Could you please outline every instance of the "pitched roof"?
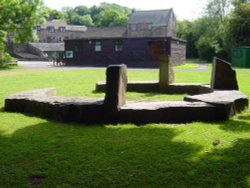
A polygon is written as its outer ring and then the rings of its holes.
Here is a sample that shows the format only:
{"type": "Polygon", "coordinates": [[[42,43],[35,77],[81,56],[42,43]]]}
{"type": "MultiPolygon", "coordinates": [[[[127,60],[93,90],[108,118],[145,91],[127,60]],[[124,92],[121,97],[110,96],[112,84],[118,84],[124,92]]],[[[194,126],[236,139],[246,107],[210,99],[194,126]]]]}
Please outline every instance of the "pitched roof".
{"type": "Polygon", "coordinates": [[[45,52],[49,52],[52,51],[50,52],[60,51],[64,51],[64,43],[30,43],[28,44],[40,50],[41,51],[45,52]]]}
{"type": "Polygon", "coordinates": [[[164,10],[156,10],[140,11],[136,11],[133,13],[132,14],[129,20],[129,24],[147,23],[151,23],[153,27],[154,26],[167,26],[171,15],[172,9],[166,9],[164,10]]]}
{"type": "Polygon", "coordinates": [[[67,29],[65,30],[72,31],[78,31],[82,32],[86,31],[87,27],[83,25],[68,25],[65,20],[55,19],[54,20],[48,21],[42,24],[41,27],[43,29],[47,29],[47,27],[52,26],[54,26],[56,30],[57,29],[60,27],[64,27],[67,29]]]}
{"type": "Polygon", "coordinates": [[[57,30],[57,28],[62,26],[66,27],[67,25],[66,21],[64,20],[55,19],[50,21],[45,22],[40,26],[44,29],[45,29],[49,26],[54,26],[57,30]]]}
{"type": "Polygon", "coordinates": [[[85,32],[87,29],[87,27],[82,25],[83,26],[77,25],[67,25],[66,28],[66,30],[70,31],[74,31],[85,32]]]}
{"type": "Polygon", "coordinates": [[[95,27],[89,27],[88,29],[87,27],[86,33],[85,31],[82,35],[82,38],[116,38],[123,37],[127,30],[127,27],[95,27]]]}

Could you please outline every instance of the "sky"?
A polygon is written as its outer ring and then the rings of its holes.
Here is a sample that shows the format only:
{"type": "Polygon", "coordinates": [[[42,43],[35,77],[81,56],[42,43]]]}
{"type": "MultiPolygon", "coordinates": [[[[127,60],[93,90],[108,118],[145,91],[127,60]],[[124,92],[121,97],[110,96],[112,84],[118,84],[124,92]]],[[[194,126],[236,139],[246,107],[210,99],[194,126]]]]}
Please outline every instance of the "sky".
{"type": "Polygon", "coordinates": [[[102,2],[114,3],[131,8],[135,8],[137,10],[143,10],[164,9],[173,8],[173,9],[178,20],[184,20],[182,19],[192,20],[197,18],[202,14],[203,8],[208,0],[44,0],[45,5],[51,8],[53,8],[59,10],[63,7],[74,7],[80,5],[84,5],[88,7],[92,7],[91,6],[100,4],[102,2]]]}

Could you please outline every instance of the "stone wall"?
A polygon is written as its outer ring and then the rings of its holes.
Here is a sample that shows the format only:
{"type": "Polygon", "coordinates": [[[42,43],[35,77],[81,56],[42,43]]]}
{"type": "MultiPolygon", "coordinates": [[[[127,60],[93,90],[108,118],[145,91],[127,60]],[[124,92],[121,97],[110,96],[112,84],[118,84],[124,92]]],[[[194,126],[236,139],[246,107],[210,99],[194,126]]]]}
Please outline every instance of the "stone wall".
{"type": "Polygon", "coordinates": [[[105,99],[104,101],[99,99],[89,99],[77,97],[56,97],[54,89],[43,89],[24,92],[12,95],[5,100],[5,111],[26,113],[50,119],[67,122],[92,123],[133,123],[137,124],[154,123],[183,123],[195,121],[209,121],[228,120],[233,115],[247,108],[249,104],[248,97],[239,91],[232,90],[230,91],[216,91],[206,94],[185,97],[185,101],[170,101],[148,102],[130,102],[126,103],[125,95],[127,86],[127,78],[125,65],[117,65],[108,67],[107,72],[107,85],[105,99]]]}
{"type": "Polygon", "coordinates": [[[182,64],[186,61],[186,43],[179,40],[174,40],[173,38],[171,41],[171,46],[170,50],[171,49],[170,56],[170,58],[171,56],[170,61],[173,65],[177,65],[182,64]]]}
{"type": "Polygon", "coordinates": [[[39,38],[39,42],[63,42],[65,38],[66,39],[75,39],[82,38],[84,36],[84,32],[74,31],[70,31],[60,32],[56,30],[54,33],[50,32],[46,29],[42,29],[42,30],[37,32],[38,38],[39,38]]]}

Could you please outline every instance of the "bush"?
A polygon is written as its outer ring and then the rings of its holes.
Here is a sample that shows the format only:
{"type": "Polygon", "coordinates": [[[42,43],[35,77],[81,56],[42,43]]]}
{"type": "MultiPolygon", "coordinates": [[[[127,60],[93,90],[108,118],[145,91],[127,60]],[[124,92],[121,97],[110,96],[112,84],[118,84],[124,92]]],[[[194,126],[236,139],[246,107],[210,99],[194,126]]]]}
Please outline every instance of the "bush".
{"type": "Polygon", "coordinates": [[[2,68],[8,66],[10,64],[16,63],[16,59],[9,55],[10,54],[5,53],[1,55],[0,58],[0,68],[2,68]]]}

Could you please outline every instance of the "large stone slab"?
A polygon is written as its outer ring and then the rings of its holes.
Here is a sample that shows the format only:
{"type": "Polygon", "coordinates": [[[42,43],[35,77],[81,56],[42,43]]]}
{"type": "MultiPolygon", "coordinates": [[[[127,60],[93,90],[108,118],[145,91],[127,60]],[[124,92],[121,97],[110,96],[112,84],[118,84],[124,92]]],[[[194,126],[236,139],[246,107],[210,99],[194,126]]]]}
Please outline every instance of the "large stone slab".
{"type": "MultiPolygon", "coordinates": [[[[159,83],[160,82],[154,81],[133,81],[127,83],[127,91],[134,92],[143,92],[141,93],[148,92],[155,92],[171,94],[193,94],[191,95],[198,94],[207,93],[211,92],[211,90],[210,86],[206,84],[192,83],[176,83],[167,85],[164,91],[160,92],[159,83]]],[[[106,82],[99,82],[97,83],[96,84],[96,91],[101,92],[105,92],[106,90],[106,82]]]]}
{"type": "Polygon", "coordinates": [[[34,90],[12,95],[5,100],[5,109],[6,111],[26,113],[42,117],[59,121],[68,122],[93,123],[100,123],[104,122],[104,109],[103,100],[97,99],[86,98],[76,97],[69,97],[49,96],[55,94],[55,89],[40,89],[38,90],[34,90]]]}
{"type": "Polygon", "coordinates": [[[194,102],[205,102],[213,105],[217,107],[217,114],[225,119],[227,119],[231,116],[247,108],[249,104],[248,97],[244,94],[239,91],[235,90],[230,90],[232,91],[215,91],[211,93],[198,95],[190,96],[185,97],[184,99],[185,101],[194,102]]]}
{"type": "Polygon", "coordinates": [[[191,103],[193,102],[181,102],[183,101],[175,102],[171,101],[165,102],[145,102],[129,103],[123,106],[119,112],[120,122],[131,123],[141,124],[152,123],[183,123],[195,121],[203,121],[220,120],[216,113],[216,108],[212,105],[206,103],[200,102],[191,103]]]}
{"type": "MultiPolygon", "coordinates": [[[[159,82],[157,81],[131,81],[127,83],[127,91],[136,92],[159,92],[159,82]]],[[[96,85],[96,91],[99,92],[106,92],[106,82],[97,82],[96,85]]]]}
{"type": "Polygon", "coordinates": [[[166,89],[165,93],[172,94],[190,94],[192,95],[197,94],[210,93],[211,91],[211,90],[210,86],[205,84],[191,83],[176,83],[172,84],[169,84],[167,87],[167,91],[166,89]]]}
{"type": "Polygon", "coordinates": [[[217,58],[214,58],[213,66],[212,70],[211,83],[211,88],[214,90],[237,90],[239,89],[237,81],[235,69],[234,71],[229,63],[227,62],[217,58]]]}

